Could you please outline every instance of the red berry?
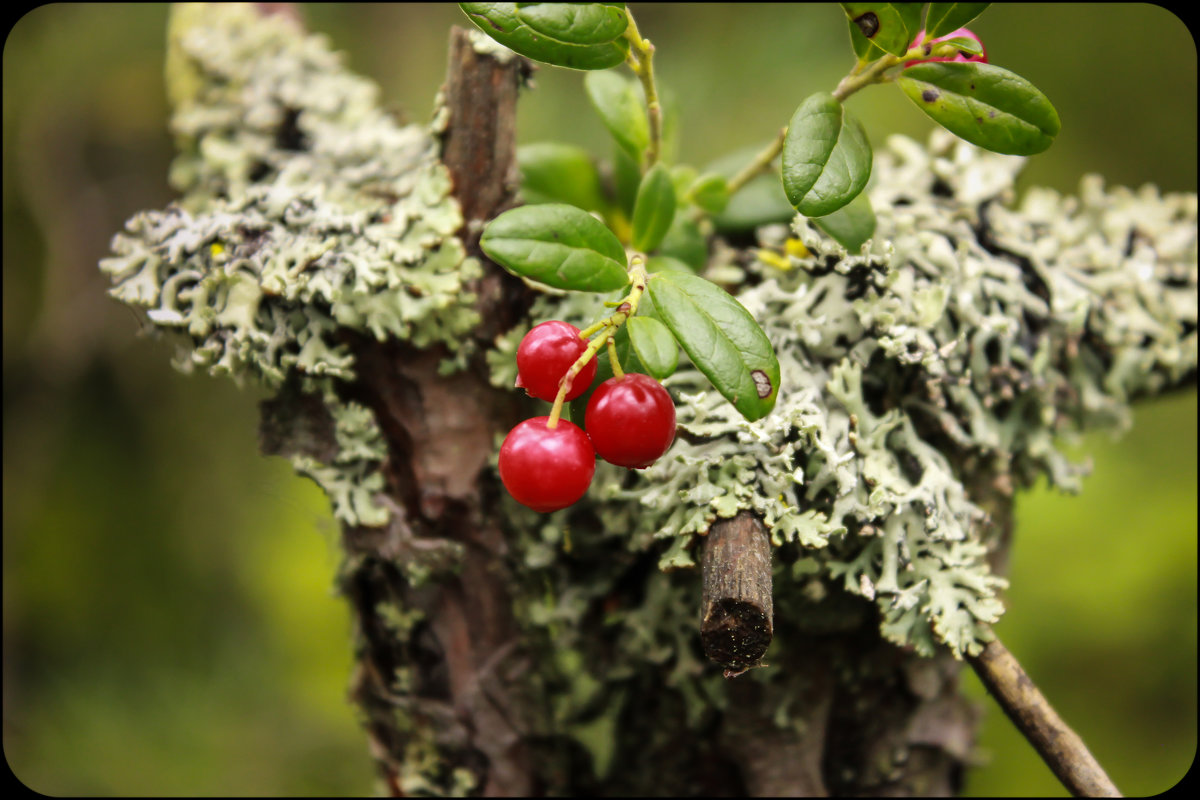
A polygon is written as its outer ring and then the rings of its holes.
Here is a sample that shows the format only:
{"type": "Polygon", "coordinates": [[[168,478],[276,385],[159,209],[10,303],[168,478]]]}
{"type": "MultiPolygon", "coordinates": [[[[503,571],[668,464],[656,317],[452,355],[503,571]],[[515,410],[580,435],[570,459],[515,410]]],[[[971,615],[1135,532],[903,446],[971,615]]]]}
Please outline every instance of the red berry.
{"type": "Polygon", "coordinates": [[[499,454],[499,469],[502,481],[512,497],[522,504],[538,512],[555,511],[572,505],[586,493],[595,470],[595,453],[591,441],[581,428],[561,418],[554,429],[547,427],[549,417],[542,416],[523,421],[512,429],[506,437],[499,454]]]}
{"type": "MultiPolygon", "coordinates": [[[[587,347],[588,341],[581,338],[579,329],[564,321],[552,320],[541,323],[530,330],[521,341],[517,353],[518,377],[516,385],[525,389],[530,396],[551,402],[555,401],[559,388],[559,383],[587,347]]],[[[593,357],[575,377],[565,399],[569,401],[577,398],[589,388],[596,374],[597,360],[593,357]]]]}
{"type": "MultiPolygon", "coordinates": [[[[953,61],[964,62],[978,62],[987,63],[987,54],[982,42],[976,34],[966,28],[961,28],[933,40],[929,44],[930,46],[954,38],[968,38],[980,43],[982,51],[979,55],[968,55],[960,51],[952,57],[934,57],[909,61],[904,64],[906,68],[920,63],[953,61]]],[[[925,35],[925,31],[921,30],[910,45],[910,49],[918,45],[925,35]]]]}
{"type": "Polygon", "coordinates": [[[585,413],[585,427],[598,455],[610,463],[631,468],[643,468],[651,465],[669,449],[675,436],[676,422],[675,407],[667,391],[650,376],[628,372],[621,378],[612,378],[601,383],[592,394],[585,413]]]}

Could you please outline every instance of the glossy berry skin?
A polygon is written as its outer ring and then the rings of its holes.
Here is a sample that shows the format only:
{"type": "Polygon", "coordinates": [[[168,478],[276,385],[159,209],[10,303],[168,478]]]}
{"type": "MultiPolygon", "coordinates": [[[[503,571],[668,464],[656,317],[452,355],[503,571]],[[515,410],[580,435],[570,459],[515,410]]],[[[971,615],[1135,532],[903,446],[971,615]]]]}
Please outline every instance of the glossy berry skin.
{"type": "MultiPolygon", "coordinates": [[[[913,60],[905,63],[906,68],[920,63],[953,61],[964,62],[978,62],[987,63],[986,49],[979,37],[967,28],[961,28],[931,41],[930,46],[954,38],[967,38],[979,42],[982,51],[980,55],[968,56],[960,51],[952,57],[937,57],[913,60]]],[[[910,48],[915,46],[925,37],[925,31],[921,30],[910,46],[910,48]]]]}
{"type": "Polygon", "coordinates": [[[598,455],[606,461],[621,466],[640,469],[651,465],[668,450],[674,440],[676,425],[675,407],[667,391],[650,376],[627,372],[622,378],[612,378],[601,383],[592,394],[585,413],[585,427],[598,455]]]}
{"type": "MultiPolygon", "coordinates": [[[[525,389],[529,395],[550,402],[555,401],[559,388],[559,382],[587,347],[588,342],[580,336],[579,328],[562,321],[552,320],[541,323],[530,330],[521,341],[517,353],[518,377],[516,385],[525,389]]],[[[591,385],[596,374],[597,360],[593,357],[574,379],[565,399],[569,401],[581,396],[591,385]]]]}
{"type": "Polygon", "coordinates": [[[561,418],[554,429],[547,428],[548,416],[542,416],[525,420],[513,428],[506,437],[499,454],[499,469],[502,481],[508,491],[519,503],[541,513],[555,511],[571,506],[586,493],[595,471],[595,453],[592,443],[581,428],[561,418]]]}

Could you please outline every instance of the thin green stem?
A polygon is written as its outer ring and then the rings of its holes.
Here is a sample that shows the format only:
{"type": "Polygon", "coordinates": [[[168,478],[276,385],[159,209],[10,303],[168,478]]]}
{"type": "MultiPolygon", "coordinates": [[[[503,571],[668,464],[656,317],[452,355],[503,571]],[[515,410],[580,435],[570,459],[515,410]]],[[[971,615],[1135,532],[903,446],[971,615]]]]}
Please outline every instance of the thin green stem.
{"type": "Polygon", "coordinates": [[[640,299],[646,288],[647,276],[645,269],[645,257],[641,254],[635,254],[631,260],[628,273],[632,287],[628,295],[620,302],[615,313],[580,332],[584,338],[600,333],[596,338],[589,342],[588,346],[560,381],[559,388],[546,426],[551,429],[556,428],[562,412],[566,396],[570,391],[575,378],[603,346],[610,346],[610,359],[615,375],[620,378],[623,374],[615,354],[615,346],[611,340],[617,329],[636,313],[640,299]]]}
{"type": "Polygon", "coordinates": [[[730,195],[734,194],[757,175],[769,169],[772,162],[781,153],[788,128],[784,127],[780,131],[775,140],[766,148],[755,156],[754,160],[729,180],[727,187],[730,195]]]}
{"type": "Polygon", "coordinates": [[[609,337],[607,344],[610,362],[615,378],[619,380],[624,377],[624,373],[620,365],[618,354],[616,350],[615,341],[614,337],[609,337]]]}
{"type": "Polygon", "coordinates": [[[610,326],[606,325],[600,336],[593,340],[560,381],[560,387],[555,399],[547,424],[547,428],[552,429],[556,428],[561,415],[566,396],[569,392],[575,378],[584,367],[612,335],[613,330],[610,326]]]}
{"type": "Polygon", "coordinates": [[[632,14],[627,8],[628,26],[623,36],[631,43],[628,63],[641,82],[644,89],[649,127],[649,141],[645,154],[644,168],[648,169],[656,163],[661,153],[662,137],[662,111],[654,75],[653,64],[654,45],[648,40],[642,38],[632,14]]]}
{"type": "Polygon", "coordinates": [[[928,54],[924,53],[924,43],[912,48],[901,55],[886,54],[875,61],[866,69],[858,72],[857,67],[842,79],[832,93],[833,97],[843,103],[850,95],[868,85],[894,80],[894,76],[885,75],[886,71],[906,61],[918,58],[927,58],[928,54]]]}

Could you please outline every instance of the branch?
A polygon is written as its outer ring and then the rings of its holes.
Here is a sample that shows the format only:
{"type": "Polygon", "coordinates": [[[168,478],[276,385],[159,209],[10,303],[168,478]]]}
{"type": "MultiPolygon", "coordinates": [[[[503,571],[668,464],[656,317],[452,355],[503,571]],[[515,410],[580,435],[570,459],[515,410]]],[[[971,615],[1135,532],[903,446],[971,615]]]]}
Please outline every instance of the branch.
{"type": "Polygon", "coordinates": [[[1122,795],[1087,748],[1083,741],[1057,714],[1011,653],[997,640],[993,640],[975,657],[968,656],[968,660],[987,689],[1053,772],[1074,797],[1118,797],[1122,795]]]}
{"type": "Polygon", "coordinates": [[[762,522],[751,512],[743,511],[734,518],[715,522],[705,538],[702,557],[702,610],[701,639],[706,654],[712,661],[727,667],[726,676],[731,677],[758,663],[770,644],[773,636],[773,609],[770,543],[762,522]]]}

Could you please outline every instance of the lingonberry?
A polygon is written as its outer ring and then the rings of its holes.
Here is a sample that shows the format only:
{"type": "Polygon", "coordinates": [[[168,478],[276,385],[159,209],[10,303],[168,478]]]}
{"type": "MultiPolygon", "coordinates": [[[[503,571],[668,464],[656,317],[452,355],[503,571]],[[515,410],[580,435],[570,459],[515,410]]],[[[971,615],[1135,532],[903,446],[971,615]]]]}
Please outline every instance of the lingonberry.
{"type": "MultiPolygon", "coordinates": [[[[979,43],[982,51],[979,55],[969,55],[960,51],[952,57],[944,56],[912,60],[905,63],[905,68],[921,63],[951,61],[987,63],[987,54],[982,42],[976,34],[966,28],[960,28],[950,33],[932,40],[927,47],[930,47],[953,38],[966,38],[971,39],[979,43]]],[[[925,35],[925,31],[921,30],[910,45],[910,49],[918,45],[925,35]]]]}
{"type": "Polygon", "coordinates": [[[652,464],[667,451],[673,442],[676,426],[675,407],[667,391],[650,376],[627,372],[623,377],[606,380],[597,387],[590,399],[584,417],[585,427],[598,455],[610,463],[631,468],[643,468],[652,464]]]}
{"type": "MultiPolygon", "coordinates": [[[[579,329],[564,321],[550,320],[533,327],[522,340],[517,351],[518,378],[516,385],[523,388],[533,397],[552,402],[556,399],[560,382],[575,362],[587,347],[587,341],[581,337],[579,329]]],[[[596,374],[597,361],[593,357],[575,377],[565,399],[569,401],[577,398],[589,388],[596,374]]]]}
{"type": "Polygon", "coordinates": [[[581,428],[561,418],[553,429],[546,426],[550,417],[540,416],[523,421],[512,429],[506,437],[499,454],[499,469],[502,481],[512,497],[522,504],[538,512],[549,512],[568,507],[580,499],[588,489],[595,470],[595,453],[592,443],[581,428]]]}

